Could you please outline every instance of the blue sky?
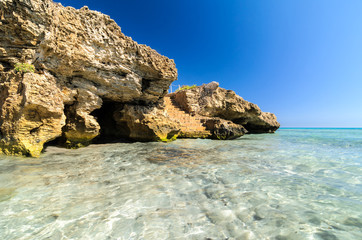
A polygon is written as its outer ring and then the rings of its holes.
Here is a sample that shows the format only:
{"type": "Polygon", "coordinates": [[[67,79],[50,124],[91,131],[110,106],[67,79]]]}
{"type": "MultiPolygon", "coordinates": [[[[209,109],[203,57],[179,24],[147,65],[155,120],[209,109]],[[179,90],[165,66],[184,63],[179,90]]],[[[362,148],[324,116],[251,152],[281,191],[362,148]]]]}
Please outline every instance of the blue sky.
{"type": "Polygon", "coordinates": [[[179,78],[173,85],[187,85],[207,83],[213,81],[219,82],[221,87],[233,90],[245,99],[259,105],[262,110],[275,113],[283,127],[362,127],[362,0],[272,0],[227,0],[223,1],[203,0],[179,0],[95,1],[89,0],[79,1],[59,0],[63,5],[79,8],[86,4],[91,10],[96,10],[109,15],[121,26],[123,32],[139,43],[148,45],[162,54],[174,59],[179,72],[179,78]]]}

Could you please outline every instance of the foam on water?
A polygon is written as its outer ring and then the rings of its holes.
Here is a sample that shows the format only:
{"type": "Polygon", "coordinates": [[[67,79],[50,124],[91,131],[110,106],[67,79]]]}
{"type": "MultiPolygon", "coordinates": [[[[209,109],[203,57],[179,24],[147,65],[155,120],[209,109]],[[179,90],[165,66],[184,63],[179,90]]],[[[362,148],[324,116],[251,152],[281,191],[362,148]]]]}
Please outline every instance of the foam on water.
{"type": "Polygon", "coordinates": [[[0,239],[294,239],[362,239],[362,129],[281,129],[274,134],[247,135],[237,140],[224,141],[181,139],[169,144],[159,143],[123,143],[96,145],[76,150],[68,150],[49,146],[45,153],[38,159],[6,157],[0,156],[0,239]]]}

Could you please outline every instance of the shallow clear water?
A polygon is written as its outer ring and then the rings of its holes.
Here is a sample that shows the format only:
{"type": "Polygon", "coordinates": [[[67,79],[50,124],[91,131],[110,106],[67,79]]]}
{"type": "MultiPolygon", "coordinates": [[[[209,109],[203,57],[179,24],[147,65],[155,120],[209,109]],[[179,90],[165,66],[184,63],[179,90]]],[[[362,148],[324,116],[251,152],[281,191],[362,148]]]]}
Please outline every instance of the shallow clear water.
{"type": "Polygon", "coordinates": [[[208,239],[362,239],[362,129],[280,129],[274,134],[247,135],[234,141],[224,141],[181,139],[169,144],[159,143],[123,143],[96,145],[76,150],[68,150],[49,146],[45,153],[37,159],[0,156],[0,239],[208,239]]]}

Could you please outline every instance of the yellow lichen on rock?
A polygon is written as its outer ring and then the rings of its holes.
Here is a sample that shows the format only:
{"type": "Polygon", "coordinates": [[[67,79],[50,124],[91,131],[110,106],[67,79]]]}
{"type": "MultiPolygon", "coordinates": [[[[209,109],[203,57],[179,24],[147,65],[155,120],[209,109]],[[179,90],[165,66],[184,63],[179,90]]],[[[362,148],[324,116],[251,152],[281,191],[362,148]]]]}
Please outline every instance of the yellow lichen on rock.
{"type": "MultiPolygon", "coordinates": [[[[1,59],[0,70],[1,83],[0,88],[0,145],[2,153],[39,156],[44,143],[62,135],[65,145],[73,148],[88,145],[100,132],[100,125],[92,112],[101,107],[104,101],[115,103],[134,103],[155,104],[166,94],[170,84],[177,79],[177,71],[174,61],[158,53],[146,45],[139,44],[123,34],[120,27],[108,16],[96,11],[92,11],[85,7],[78,10],[71,7],[65,7],[50,0],[0,1],[0,55],[1,59]],[[26,64],[33,74],[25,73],[17,62],[26,64]],[[12,72],[14,68],[23,73],[17,75],[12,72]]],[[[156,129],[162,138],[169,136],[156,129]]]]}
{"type": "Polygon", "coordinates": [[[70,148],[76,148],[89,145],[93,139],[99,135],[100,127],[97,121],[94,116],[89,114],[102,106],[102,102],[101,98],[91,92],[87,90],[82,89],[78,89],[75,97],[77,100],[75,103],[68,107],[66,112],[67,118],[66,125],[63,130],[64,136],[66,139],[66,146],[70,148]]]}
{"type": "Polygon", "coordinates": [[[43,148],[43,144],[54,139],[62,134],[62,128],[65,124],[65,116],[63,112],[63,103],[60,91],[56,85],[55,79],[50,75],[31,73],[22,74],[8,73],[1,74],[0,91],[0,118],[1,142],[2,153],[19,155],[20,154],[38,157],[43,148]]]}
{"type": "Polygon", "coordinates": [[[119,126],[122,126],[126,129],[127,137],[134,140],[143,141],[160,141],[167,142],[172,141],[176,139],[180,131],[180,124],[170,119],[166,112],[161,108],[154,106],[126,105],[114,116],[119,126]]]}

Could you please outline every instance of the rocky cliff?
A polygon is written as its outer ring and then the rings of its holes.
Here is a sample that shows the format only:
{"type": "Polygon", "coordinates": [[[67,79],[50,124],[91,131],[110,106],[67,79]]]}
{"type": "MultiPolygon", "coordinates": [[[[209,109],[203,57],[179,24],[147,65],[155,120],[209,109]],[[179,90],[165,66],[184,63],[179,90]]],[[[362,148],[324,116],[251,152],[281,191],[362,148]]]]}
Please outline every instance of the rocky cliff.
{"type": "Polygon", "coordinates": [[[261,112],[257,106],[243,100],[232,92],[216,87],[214,83],[189,91],[181,91],[166,97],[169,86],[178,77],[174,61],[159,54],[147,46],[138,44],[122,33],[120,27],[108,16],[84,7],[78,10],[47,0],[0,0],[0,151],[7,154],[17,154],[37,156],[41,153],[44,143],[57,139],[65,146],[73,148],[84,146],[96,140],[125,138],[140,141],[169,141],[178,137],[207,137],[223,139],[235,138],[247,132],[273,132],[279,127],[274,115],[261,112]],[[14,66],[19,63],[33,65],[36,69],[14,70],[14,66]]]}

